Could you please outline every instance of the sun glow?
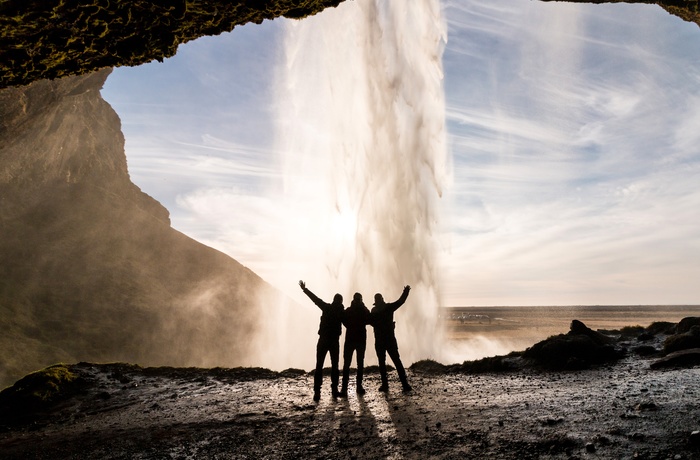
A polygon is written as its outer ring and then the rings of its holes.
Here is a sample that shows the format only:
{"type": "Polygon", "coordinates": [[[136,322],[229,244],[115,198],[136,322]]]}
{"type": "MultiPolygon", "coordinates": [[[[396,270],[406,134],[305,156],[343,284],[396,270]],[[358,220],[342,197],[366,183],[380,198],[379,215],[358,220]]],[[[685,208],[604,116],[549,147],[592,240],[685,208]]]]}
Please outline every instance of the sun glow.
{"type": "MultiPolygon", "coordinates": [[[[285,59],[279,69],[278,96],[278,145],[284,172],[284,200],[289,219],[280,229],[287,243],[284,255],[294,272],[288,275],[289,280],[304,279],[312,291],[328,302],[336,292],[347,298],[359,291],[370,309],[372,296],[379,291],[389,302],[398,299],[404,285],[412,285],[410,298],[397,314],[397,335],[407,362],[435,356],[439,341],[437,313],[439,297],[436,249],[438,201],[447,178],[446,168],[445,113],[441,58],[447,34],[438,0],[396,1],[362,0],[343,4],[320,15],[288,24],[285,46],[285,59]]],[[[300,340],[314,339],[317,322],[312,320],[299,335],[300,340]]]]}

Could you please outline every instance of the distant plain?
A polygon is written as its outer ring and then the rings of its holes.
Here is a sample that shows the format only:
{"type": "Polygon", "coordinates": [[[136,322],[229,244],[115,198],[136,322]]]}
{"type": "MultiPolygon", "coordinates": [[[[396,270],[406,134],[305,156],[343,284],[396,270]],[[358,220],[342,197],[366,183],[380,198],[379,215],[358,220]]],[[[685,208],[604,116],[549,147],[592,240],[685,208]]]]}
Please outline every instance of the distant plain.
{"type": "Polygon", "coordinates": [[[592,329],[615,330],[630,326],[648,326],[654,322],[665,321],[677,323],[684,317],[700,316],[700,305],[646,305],[596,306],[507,306],[485,307],[448,307],[440,309],[440,317],[449,343],[461,349],[483,350],[480,354],[486,356],[506,353],[510,351],[521,351],[532,345],[553,335],[567,333],[572,320],[578,319],[592,329]]]}

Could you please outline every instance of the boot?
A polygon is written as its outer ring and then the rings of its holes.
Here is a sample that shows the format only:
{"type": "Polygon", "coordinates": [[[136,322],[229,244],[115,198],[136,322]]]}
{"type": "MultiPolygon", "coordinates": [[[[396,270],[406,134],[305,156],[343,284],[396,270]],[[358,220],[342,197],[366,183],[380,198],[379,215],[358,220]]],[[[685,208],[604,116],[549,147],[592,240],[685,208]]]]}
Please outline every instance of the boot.
{"type": "Polygon", "coordinates": [[[388,392],[389,390],[388,383],[388,379],[386,367],[385,363],[380,362],[379,366],[380,370],[381,381],[382,383],[378,390],[378,391],[383,392],[388,392]]]}
{"type": "Polygon", "coordinates": [[[344,398],[347,397],[348,379],[349,381],[347,374],[344,369],[341,389],[339,393],[339,396],[344,398]]]}
{"type": "Polygon", "coordinates": [[[362,383],[363,379],[363,369],[359,366],[356,381],[356,391],[358,395],[364,395],[366,392],[364,388],[362,383]]]}
{"type": "Polygon", "coordinates": [[[402,389],[404,393],[408,393],[408,392],[412,391],[412,387],[408,383],[406,372],[401,361],[398,357],[394,362],[400,380],[402,384],[402,389]]]}

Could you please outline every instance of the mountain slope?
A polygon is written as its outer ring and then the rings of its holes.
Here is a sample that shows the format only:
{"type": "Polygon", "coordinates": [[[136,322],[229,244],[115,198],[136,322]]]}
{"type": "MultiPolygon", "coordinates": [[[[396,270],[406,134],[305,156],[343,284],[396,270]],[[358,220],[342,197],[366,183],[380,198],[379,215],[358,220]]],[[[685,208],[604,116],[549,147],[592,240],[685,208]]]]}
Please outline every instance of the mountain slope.
{"type": "Polygon", "coordinates": [[[119,117],[98,93],[109,70],[83,76],[37,82],[26,87],[0,90],[0,294],[0,387],[33,370],[58,361],[126,361],[149,365],[202,366],[249,364],[252,339],[257,327],[259,296],[277,296],[274,290],[250,270],[229,257],[191,239],[171,228],[167,210],[129,181],[119,117]]]}

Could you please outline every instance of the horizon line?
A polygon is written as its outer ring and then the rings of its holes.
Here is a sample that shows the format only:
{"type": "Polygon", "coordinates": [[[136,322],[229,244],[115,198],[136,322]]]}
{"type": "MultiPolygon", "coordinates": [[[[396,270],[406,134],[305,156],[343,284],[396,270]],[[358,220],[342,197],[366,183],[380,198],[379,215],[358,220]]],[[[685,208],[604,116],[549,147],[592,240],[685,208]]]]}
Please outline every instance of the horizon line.
{"type": "Polygon", "coordinates": [[[559,308],[563,307],[565,308],[588,307],[691,307],[700,308],[700,304],[578,304],[574,305],[473,305],[451,306],[440,306],[437,308],[559,308]]]}

